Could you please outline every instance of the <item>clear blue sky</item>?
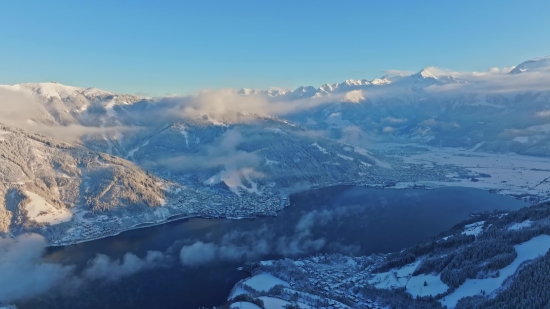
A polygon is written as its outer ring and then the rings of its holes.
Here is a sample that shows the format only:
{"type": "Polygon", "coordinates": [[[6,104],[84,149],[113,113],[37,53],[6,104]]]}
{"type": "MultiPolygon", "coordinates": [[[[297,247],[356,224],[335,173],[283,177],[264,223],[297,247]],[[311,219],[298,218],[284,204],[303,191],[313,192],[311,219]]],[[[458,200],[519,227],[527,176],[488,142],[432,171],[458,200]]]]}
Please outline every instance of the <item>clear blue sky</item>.
{"type": "Polygon", "coordinates": [[[118,1],[106,0],[5,0],[0,2],[0,84],[54,80],[66,84],[87,87],[97,87],[118,92],[157,95],[168,93],[184,94],[206,88],[236,87],[265,88],[272,86],[291,87],[337,82],[352,78],[377,78],[383,70],[394,69],[417,71],[426,66],[437,66],[456,70],[481,71],[493,67],[510,66],[531,58],[550,54],[550,1],[468,0],[455,1],[427,0],[377,1],[249,0],[198,1],[138,0],[118,1]]]}

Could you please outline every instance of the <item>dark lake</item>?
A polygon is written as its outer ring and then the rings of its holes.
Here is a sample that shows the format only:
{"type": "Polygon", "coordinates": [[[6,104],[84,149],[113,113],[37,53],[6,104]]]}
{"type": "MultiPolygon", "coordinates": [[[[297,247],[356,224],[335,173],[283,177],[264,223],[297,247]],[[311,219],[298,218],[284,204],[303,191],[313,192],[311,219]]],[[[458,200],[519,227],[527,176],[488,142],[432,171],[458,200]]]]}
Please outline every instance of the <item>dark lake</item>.
{"type": "Polygon", "coordinates": [[[214,219],[188,219],[157,226],[125,232],[116,236],[71,246],[49,248],[44,257],[48,261],[76,266],[76,276],[81,277],[80,273],[97,254],[103,254],[113,259],[119,259],[129,252],[142,258],[151,250],[162,252],[166,259],[162,267],[154,267],[114,280],[83,280],[81,286],[70,289],[64,287],[28,301],[16,303],[20,308],[189,308],[210,307],[224,303],[233,285],[248,274],[235,269],[247,260],[256,260],[306,256],[319,253],[338,253],[360,255],[398,251],[425,238],[437,235],[467,218],[470,212],[493,210],[516,210],[528,204],[522,201],[476,189],[452,187],[427,190],[414,189],[390,190],[343,186],[338,186],[298,193],[291,196],[291,206],[281,211],[278,216],[238,220],[214,219]]]}

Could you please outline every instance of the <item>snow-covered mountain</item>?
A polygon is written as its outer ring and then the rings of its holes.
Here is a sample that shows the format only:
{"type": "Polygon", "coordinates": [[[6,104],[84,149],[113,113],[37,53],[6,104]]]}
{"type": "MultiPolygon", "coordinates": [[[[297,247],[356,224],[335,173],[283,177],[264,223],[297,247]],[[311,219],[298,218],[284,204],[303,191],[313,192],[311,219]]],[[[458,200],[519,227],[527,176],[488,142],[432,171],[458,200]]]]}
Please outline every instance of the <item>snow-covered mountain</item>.
{"type": "Polygon", "coordinates": [[[518,65],[510,71],[510,74],[516,74],[528,72],[531,73],[531,72],[548,73],[550,70],[550,56],[543,57],[528,60],[518,65]]]}
{"type": "Polygon", "coordinates": [[[516,66],[510,73],[493,70],[483,73],[453,72],[436,68],[427,68],[411,75],[388,75],[372,80],[348,80],[341,83],[323,85],[318,88],[310,87],[301,87],[278,96],[268,98],[273,102],[284,101],[296,101],[297,107],[309,99],[312,103],[306,108],[297,108],[283,117],[317,132],[325,132],[327,137],[364,147],[374,139],[383,140],[404,138],[435,145],[472,148],[477,146],[481,150],[545,156],[550,155],[550,143],[547,126],[550,120],[550,56],[526,61],[516,66]],[[370,137],[361,142],[356,136],[370,137]]]}
{"type": "Polygon", "coordinates": [[[165,195],[160,185],[160,180],[155,177],[148,175],[132,163],[117,157],[75,146],[36,134],[5,126],[0,126],[0,174],[2,178],[0,188],[0,233],[18,234],[22,232],[37,231],[50,235],[53,240],[58,236],[57,232],[68,229],[77,217],[82,219],[93,214],[116,209],[121,213],[139,210],[147,212],[163,204],[165,195]]]}
{"type": "MultiPolygon", "coordinates": [[[[425,145],[457,147],[483,151],[550,156],[550,75],[545,72],[549,57],[525,61],[509,73],[492,70],[485,73],[454,72],[431,67],[412,74],[390,74],[374,80],[350,80],[318,87],[304,86],[291,91],[279,89],[261,90],[249,89],[207,92],[189,96],[152,99],[114,93],[93,88],[80,88],[53,83],[23,84],[0,87],[0,123],[7,125],[5,132],[19,132],[15,140],[10,140],[10,159],[20,150],[30,156],[5,160],[0,166],[4,180],[0,200],[12,192],[28,197],[21,205],[31,204],[29,194],[34,194],[65,214],[72,207],[93,207],[87,216],[97,226],[102,215],[131,218],[120,224],[105,223],[110,234],[143,222],[160,222],[179,215],[198,215],[240,217],[258,214],[274,214],[288,193],[299,189],[345,183],[387,184],[398,181],[415,182],[421,174],[424,180],[444,180],[446,176],[433,172],[419,172],[383,156],[382,152],[369,151],[376,143],[405,141],[425,145]],[[76,177],[68,199],[52,179],[62,179],[61,172],[76,177]],[[124,174],[139,180],[135,196],[121,189],[132,183],[124,174]],[[91,165],[71,164],[70,174],[59,169],[66,162],[84,161],[91,165]],[[46,170],[47,181],[34,174],[36,170],[27,167],[39,166],[46,170]],[[158,208],[141,207],[140,200],[166,205],[158,208]],[[90,183],[100,183],[96,193],[86,191],[90,183]],[[36,133],[47,135],[35,149],[36,133]],[[132,215],[115,213],[129,209],[132,215]]],[[[85,218],[76,217],[53,240],[75,241],[99,236],[97,231],[88,235],[73,226],[85,218]]],[[[12,219],[3,220],[4,231],[15,231],[12,219]]],[[[7,205],[4,218],[13,218],[15,213],[7,205]]],[[[0,143],[4,143],[15,134],[0,134],[0,143]]]]}
{"type": "Polygon", "coordinates": [[[0,174],[3,178],[0,196],[2,217],[1,233],[15,234],[38,230],[54,243],[65,243],[113,234],[139,224],[163,222],[174,216],[191,215],[238,217],[274,213],[281,208],[288,193],[301,188],[353,182],[379,167],[376,158],[364,149],[318,136],[302,127],[279,118],[234,112],[187,114],[190,103],[181,98],[165,98],[154,101],[92,89],[86,89],[49,83],[2,86],[0,102],[4,106],[24,106],[0,113],[0,122],[8,123],[0,133],[4,161],[0,161],[0,174]],[[50,137],[71,135],[71,142],[61,142],[50,137]],[[51,135],[47,138],[31,131],[51,135]],[[15,121],[10,112],[18,112],[15,121]]]}

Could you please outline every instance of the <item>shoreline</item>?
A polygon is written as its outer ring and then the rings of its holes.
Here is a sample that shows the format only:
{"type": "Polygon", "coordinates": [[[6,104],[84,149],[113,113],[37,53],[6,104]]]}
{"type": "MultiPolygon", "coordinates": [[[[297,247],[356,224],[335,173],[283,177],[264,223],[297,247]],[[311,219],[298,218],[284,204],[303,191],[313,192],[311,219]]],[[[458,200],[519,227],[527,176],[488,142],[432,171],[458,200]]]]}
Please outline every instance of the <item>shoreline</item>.
{"type": "MultiPolygon", "coordinates": [[[[208,217],[201,215],[192,215],[190,216],[186,216],[168,219],[163,221],[155,222],[146,222],[140,223],[135,225],[121,230],[115,233],[108,235],[67,243],[50,244],[45,248],[51,248],[68,246],[75,245],[96,240],[117,236],[124,232],[157,226],[165,224],[182,220],[198,218],[207,219],[224,219],[229,220],[250,219],[254,219],[259,217],[241,217],[237,218],[225,217],[208,217]]],[[[170,217],[178,216],[179,215],[174,215],[170,217]]]]}
{"type": "MultiPolygon", "coordinates": [[[[387,184],[363,184],[345,183],[326,186],[313,187],[299,192],[313,190],[317,190],[325,188],[341,186],[360,187],[387,190],[401,190],[405,189],[428,190],[449,187],[456,187],[477,189],[518,199],[523,199],[523,197],[535,197],[539,198],[541,203],[546,200],[542,197],[526,193],[520,194],[511,194],[501,193],[504,189],[487,188],[459,185],[464,182],[439,182],[435,183],[428,181],[422,182],[408,183],[398,182],[389,187],[387,184]]],[[[215,217],[197,214],[199,215],[189,215],[185,216],[175,215],[170,216],[166,220],[157,222],[143,222],[116,232],[112,234],[65,243],[53,243],[46,246],[52,248],[69,246],[120,235],[122,233],[134,230],[157,226],[181,220],[197,218],[210,219],[223,219],[227,220],[254,219],[262,216],[227,217],[223,216],[215,217]]],[[[277,213],[285,208],[290,207],[292,204],[288,204],[277,211],[277,213]]],[[[536,204],[537,202],[526,201],[527,203],[536,204]]],[[[272,215],[264,215],[272,217],[272,215]]]]}

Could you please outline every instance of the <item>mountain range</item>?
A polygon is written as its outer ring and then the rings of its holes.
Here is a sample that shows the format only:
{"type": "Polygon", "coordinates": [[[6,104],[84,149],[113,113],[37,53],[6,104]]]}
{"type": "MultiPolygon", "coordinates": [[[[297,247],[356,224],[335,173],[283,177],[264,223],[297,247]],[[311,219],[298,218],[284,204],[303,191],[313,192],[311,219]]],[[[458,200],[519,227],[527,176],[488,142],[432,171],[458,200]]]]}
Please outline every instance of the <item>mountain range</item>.
{"type": "Polygon", "coordinates": [[[371,151],[373,145],[387,142],[463,148],[479,151],[547,157],[550,153],[550,57],[542,57],[521,63],[509,71],[494,69],[481,73],[457,72],[431,67],[414,74],[393,73],[374,80],[351,80],[317,87],[303,86],[293,90],[228,89],[178,97],[145,98],[140,96],[119,94],[94,88],[79,88],[51,82],[0,86],[0,154],[0,174],[3,178],[0,188],[0,232],[11,235],[33,230],[45,235],[53,243],[66,243],[104,236],[143,224],[159,223],[179,216],[200,215],[234,217],[273,214],[284,205],[288,193],[312,187],[366,181],[375,184],[386,183],[398,169],[387,155],[371,151]]]}

